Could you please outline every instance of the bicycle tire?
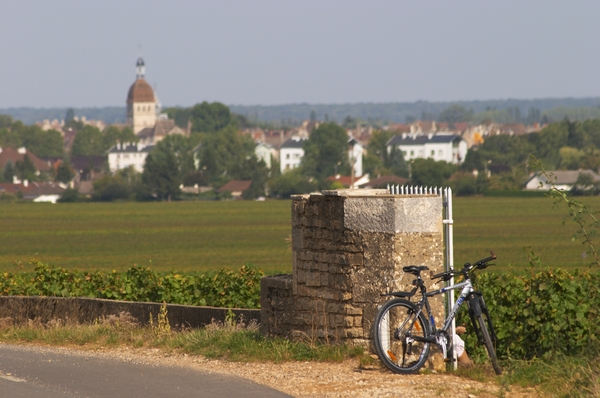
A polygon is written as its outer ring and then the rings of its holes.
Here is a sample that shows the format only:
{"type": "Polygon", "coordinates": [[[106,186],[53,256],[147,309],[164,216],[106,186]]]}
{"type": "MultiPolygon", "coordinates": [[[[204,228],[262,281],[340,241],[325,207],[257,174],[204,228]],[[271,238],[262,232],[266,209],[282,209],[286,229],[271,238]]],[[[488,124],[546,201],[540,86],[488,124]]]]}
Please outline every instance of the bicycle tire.
{"type": "Polygon", "coordinates": [[[502,375],[502,369],[499,365],[493,344],[483,315],[479,315],[477,318],[481,332],[483,341],[488,353],[488,356],[492,364],[494,370],[497,375],[502,375]]]}
{"type": "Polygon", "coordinates": [[[418,311],[418,307],[413,303],[407,300],[397,298],[389,301],[382,305],[376,314],[373,330],[373,340],[377,355],[386,367],[395,373],[402,374],[416,373],[425,363],[429,355],[430,343],[410,340],[410,336],[430,337],[430,325],[421,311],[417,317],[414,316],[418,311]]]}

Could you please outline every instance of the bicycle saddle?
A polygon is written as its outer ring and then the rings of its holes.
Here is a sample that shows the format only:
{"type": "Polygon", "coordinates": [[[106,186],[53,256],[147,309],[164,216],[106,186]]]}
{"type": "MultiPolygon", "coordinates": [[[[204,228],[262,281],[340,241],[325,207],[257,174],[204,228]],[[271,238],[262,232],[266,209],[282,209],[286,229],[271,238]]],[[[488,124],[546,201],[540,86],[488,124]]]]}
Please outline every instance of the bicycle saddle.
{"type": "Polygon", "coordinates": [[[428,268],[427,266],[423,266],[409,265],[411,266],[407,266],[403,267],[403,271],[409,273],[413,274],[416,276],[418,276],[419,275],[421,271],[428,270],[428,268]]]}

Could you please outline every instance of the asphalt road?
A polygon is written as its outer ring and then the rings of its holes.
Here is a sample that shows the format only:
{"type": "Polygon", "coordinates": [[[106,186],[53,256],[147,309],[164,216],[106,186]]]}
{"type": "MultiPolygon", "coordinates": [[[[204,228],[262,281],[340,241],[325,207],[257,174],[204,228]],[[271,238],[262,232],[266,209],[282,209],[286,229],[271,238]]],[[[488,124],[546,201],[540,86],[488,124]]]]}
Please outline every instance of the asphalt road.
{"type": "Polygon", "coordinates": [[[50,348],[28,347],[0,344],[0,398],[27,398],[84,397],[97,398],[140,397],[147,398],[170,397],[216,397],[281,398],[290,396],[281,392],[242,378],[214,373],[205,373],[181,367],[152,365],[128,362],[117,358],[106,358],[76,353],[70,353],[64,350],[50,348]]]}

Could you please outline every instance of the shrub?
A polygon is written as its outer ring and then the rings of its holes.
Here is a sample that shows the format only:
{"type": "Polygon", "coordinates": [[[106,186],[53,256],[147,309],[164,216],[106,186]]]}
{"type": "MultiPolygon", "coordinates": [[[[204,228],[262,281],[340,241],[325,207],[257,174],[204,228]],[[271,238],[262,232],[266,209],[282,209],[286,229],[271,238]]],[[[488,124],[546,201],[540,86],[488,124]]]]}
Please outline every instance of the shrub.
{"type": "MultiPolygon", "coordinates": [[[[530,359],[537,357],[549,358],[558,355],[576,355],[585,354],[587,350],[597,344],[600,328],[598,315],[600,306],[600,293],[597,288],[600,282],[600,274],[582,271],[569,272],[559,269],[549,269],[537,271],[532,271],[524,275],[484,273],[477,275],[477,286],[482,291],[491,316],[498,339],[496,348],[499,358],[530,359]]],[[[469,332],[466,341],[469,352],[476,356],[485,355],[481,346],[476,348],[476,335],[469,332]]],[[[458,323],[471,324],[466,310],[461,311],[458,323]]]]}
{"type": "Polygon", "coordinates": [[[165,302],[174,304],[201,305],[223,307],[260,308],[260,282],[263,272],[252,264],[246,264],[236,272],[225,267],[213,276],[205,274],[197,276],[182,275],[176,272],[162,275],[148,268],[135,265],[124,273],[95,271],[71,271],[60,267],[52,266],[33,260],[34,273],[4,273],[0,275],[0,295],[29,295],[67,297],[89,297],[142,302],[165,302]]]}

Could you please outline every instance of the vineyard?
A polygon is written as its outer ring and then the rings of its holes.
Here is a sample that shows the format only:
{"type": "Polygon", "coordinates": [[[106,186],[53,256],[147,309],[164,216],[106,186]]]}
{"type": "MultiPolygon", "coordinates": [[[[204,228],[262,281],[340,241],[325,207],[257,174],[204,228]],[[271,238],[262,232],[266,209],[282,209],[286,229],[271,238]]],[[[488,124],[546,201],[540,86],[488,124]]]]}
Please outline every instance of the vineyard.
{"type": "MultiPolygon", "coordinates": [[[[160,272],[176,271],[193,274],[219,270],[224,267],[235,269],[247,263],[255,264],[267,274],[291,272],[291,250],[289,244],[291,232],[290,201],[249,202],[230,201],[226,202],[135,203],[16,204],[0,203],[0,271],[19,272],[12,264],[16,261],[25,264],[25,271],[33,271],[27,264],[33,258],[48,264],[70,269],[87,270],[124,271],[136,264],[160,272]]],[[[480,257],[493,249],[498,256],[498,270],[506,270],[510,263],[518,270],[528,264],[527,250],[522,249],[528,245],[541,259],[543,265],[567,268],[587,267],[589,260],[582,245],[571,241],[571,236],[576,229],[570,219],[563,225],[566,209],[554,208],[550,198],[519,198],[459,197],[454,199],[454,231],[455,263],[460,264],[480,257]]],[[[585,198],[592,208],[600,209],[600,198],[585,198]]]]}

